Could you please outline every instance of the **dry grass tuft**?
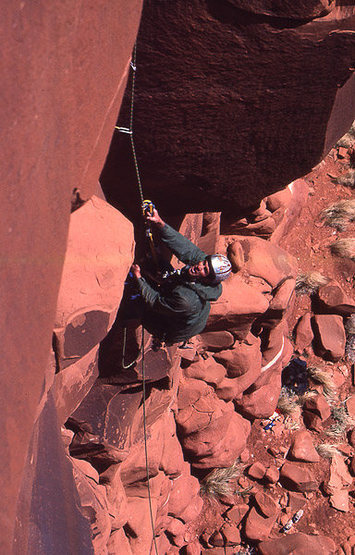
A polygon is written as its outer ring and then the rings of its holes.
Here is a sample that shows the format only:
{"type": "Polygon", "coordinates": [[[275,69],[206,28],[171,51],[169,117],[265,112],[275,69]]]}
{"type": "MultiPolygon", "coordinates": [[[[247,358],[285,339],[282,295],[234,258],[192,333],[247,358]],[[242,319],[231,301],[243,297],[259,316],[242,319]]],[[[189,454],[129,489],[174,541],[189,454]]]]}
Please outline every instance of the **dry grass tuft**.
{"type": "Polygon", "coordinates": [[[297,413],[299,409],[298,396],[287,389],[284,386],[281,390],[279,399],[277,404],[277,408],[281,414],[287,416],[291,416],[292,414],[297,413]]]}
{"type": "Polygon", "coordinates": [[[351,238],[340,239],[331,245],[330,246],[331,253],[336,256],[343,258],[348,258],[355,261],[355,238],[349,237],[351,238]]]}
{"type": "Polygon", "coordinates": [[[349,130],[344,136],[340,138],[336,145],[341,147],[350,148],[352,147],[355,141],[355,122],[353,122],[353,123],[349,130]]]}
{"type": "Polygon", "coordinates": [[[310,378],[316,383],[323,385],[323,392],[325,396],[332,400],[335,398],[336,392],[336,387],[334,381],[328,372],[319,368],[311,366],[307,368],[308,373],[310,378]]]}
{"type": "Polygon", "coordinates": [[[296,278],[296,284],[295,289],[298,294],[305,294],[309,295],[313,294],[321,287],[325,285],[329,282],[329,278],[325,277],[321,273],[316,271],[304,273],[299,274],[296,278]]]}
{"type": "Polygon", "coordinates": [[[323,443],[316,446],[316,449],[319,455],[323,458],[327,459],[331,459],[336,455],[340,454],[341,456],[341,453],[334,444],[323,443]]]}
{"type": "Polygon", "coordinates": [[[230,468],[218,468],[209,473],[202,481],[200,491],[201,495],[206,495],[210,497],[219,497],[225,495],[232,495],[236,493],[236,486],[235,481],[241,474],[242,470],[242,466],[238,458],[230,468]]]}
{"type": "Polygon", "coordinates": [[[336,438],[342,438],[345,434],[347,430],[351,428],[355,425],[355,421],[348,413],[345,405],[346,404],[342,403],[338,406],[334,406],[332,409],[332,416],[334,420],[334,423],[327,432],[326,432],[328,436],[336,438]]]}
{"type": "Polygon", "coordinates": [[[346,337],[346,342],[345,353],[347,358],[351,363],[355,363],[355,314],[352,314],[347,320],[345,325],[346,337]]]}
{"type": "Polygon", "coordinates": [[[346,173],[341,175],[335,179],[334,178],[334,182],[347,187],[354,188],[355,188],[355,169],[351,169],[346,173]]]}
{"type": "Polygon", "coordinates": [[[342,200],[332,205],[325,209],[321,213],[321,218],[327,226],[333,227],[340,231],[344,231],[349,223],[355,220],[355,199],[349,199],[345,200],[342,200]]]}
{"type": "Polygon", "coordinates": [[[318,392],[314,390],[308,390],[303,394],[299,396],[298,401],[299,405],[302,407],[308,399],[310,399],[316,397],[318,394],[318,392]]]}

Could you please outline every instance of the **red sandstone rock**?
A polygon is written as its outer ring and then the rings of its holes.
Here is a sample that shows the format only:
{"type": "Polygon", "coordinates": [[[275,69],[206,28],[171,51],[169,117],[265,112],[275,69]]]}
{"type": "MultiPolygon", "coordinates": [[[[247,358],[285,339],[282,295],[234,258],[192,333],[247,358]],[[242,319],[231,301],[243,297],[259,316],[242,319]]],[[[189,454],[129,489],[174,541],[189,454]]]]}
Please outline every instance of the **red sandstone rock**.
{"type": "MultiPolygon", "coordinates": [[[[331,10],[322,3],[284,8],[280,1],[275,7],[260,2],[256,11],[253,3],[229,2],[227,8],[202,4],[194,0],[187,15],[179,1],[173,7],[149,2],[145,7],[140,30],[140,48],[144,63],[140,67],[140,82],[136,92],[135,126],[137,146],[145,179],[146,193],[160,205],[168,197],[167,190],[174,191],[174,208],[186,213],[186,205],[192,211],[229,209],[235,222],[235,214],[248,206],[254,210],[262,198],[278,190],[297,176],[306,174],[349,128],[353,117],[351,110],[351,59],[353,45],[351,31],[333,32],[340,28],[349,29],[352,11],[346,6],[337,6],[328,17],[320,17],[331,10]],[[300,129],[313,129],[321,139],[316,149],[310,139],[306,144],[300,137],[300,129]],[[295,115],[291,123],[299,133],[294,138],[281,117],[289,108],[295,115]],[[166,32],[174,37],[175,48],[161,53],[161,38],[166,32]],[[171,115],[177,105],[187,117],[171,124],[171,115]],[[282,32],[274,34],[269,26],[273,18],[280,18],[282,32]],[[181,87],[181,68],[186,57],[191,60],[191,67],[185,67],[184,80],[186,86],[181,87]],[[164,77],[167,91],[176,92],[161,101],[161,82],[164,77]],[[313,71],[314,63],[323,69],[314,87],[313,71]],[[309,107],[318,103],[319,109],[315,117],[310,117],[309,107]],[[340,51],[336,70],[330,60],[340,51]],[[246,100],[258,110],[245,110],[246,100]],[[265,81],[265,63],[272,68],[265,81]],[[221,150],[220,129],[226,129],[221,150]],[[151,136],[160,138],[158,147],[151,140],[151,136]],[[264,132],[255,137],[255,128],[262,128],[264,132]],[[304,36],[308,42],[307,52],[303,50],[304,36]],[[265,132],[268,136],[269,149],[265,149],[265,132]],[[220,67],[225,67],[226,75],[221,76],[220,67]],[[220,96],[221,86],[228,97],[220,96]],[[236,128],[244,130],[244,134],[235,132],[236,128]],[[151,132],[148,137],[144,130],[149,128],[151,132]],[[330,102],[334,108],[329,115],[330,102]],[[165,67],[170,67],[167,77],[165,67]],[[220,50],[215,44],[224,45],[220,50]],[[236,57],[240,64],[235,67],[236,57]]],[[[102,179],[106,188],[116,200],[124,183],[127,188],[125,205],[133,204],[135,183],[127,168],[122,168],[117,182],[118,160],[124,160],[130,143],[115,137],[102,179]]],[[[128,100],[120,114],[121,126],[129,119],[129,104],[128,100]]]]}
{"type": "Polygon", "coordinates": [[[258,545],[258,549],[261,555],[284,555],[292,553],[294,555],[303,555],[311,553],[319,555],[335,555],[337,548],[333,540],[325,536],[313,536],[302,533],[288,534],[281,538],[263,542],[258,545]]]}
{"type": "Polygon", "coordinates": [[[355,420],[355,393],[346,400],[346,407],[350,417],[354,418],[355,420]]]}
{"type": "Polygon", "coordinates": [[[197,361],[193,363],[183,370],[183,375],[187,378],[192,378],[201,380],[207,383],[215,386],[219,384],[223,379],[226,375],[226,371],[223,365],[217,363],[211,355],[206,358],[200,357],[197,361]]]}
{"type": "Polygon", "coordinates": [[[307,399],[303,406],[305,411],[309,411],[315,414],[323,421],[327,420],[331,416],[331,411],[328,403],[323,395],[317,395],[317,396],[307,399]]]}
{"type": "Polygon", "coordinates": [[[255,541],[263,541],[267,539],[276,520],[276,517],[265,518],[257,512],[257,511],[253,506],[246,518],[245,527],[245,534],[248,539],[255,541]]]}
{"type": "Polygon", "coordinates": [[[323,308],[326,308],[329,312],[338,314],[346,316],[350,315],[355,312],[355,304],[353,300],[344,293],[340,285],[333,280],[331,282],[324,286],[320,288],[317,293],[318,300],[323,308]]]}
{"type": "Polygon", "coordinates": [[[240,376],[233,378],[224,378],[218,385],[216,389],[216,393],[219,398],[225,401],[229,401],[238,399],[244,391],[248,389],[252,384],[254,384],[260,374],[260,366],[251,366],[248,372],[240,376]]]}
{"type": "Polygon", "coordinates": [[[112,519],[112,529],[120,529],[127,521],[127,513],[128,509],[126,492],[123,485],[120,474],[120,465],[111,465],[107,470],[100,475],[100,482],[105,488],[110,512],[112,519]]]}
{"type": "Polygon", "coordinates": [[[268,209],[272,212],[274,212],[280,208],[287,208],[291,201],[292,194],[290,189],[291,188],[287,187],[271,195],[266,198],[266,205],[268,209]]]}
{"type": "Polygon", "coordinates": [[[288,496],[289,498],[288,503],[288,507],[289,507],[292,514],[296,513],[296,512],[304,507],[306,503],[306,500],[303,494],[289,491],[288,496]]]}
{"type": "Polygon", "coordinates": [[[259,480],[260,480],[265,476],[266,470],[265,466],[261,463],[259,462],[255,462],[249,467],[248,471],[248,475],[253,478],[259,480]]]}
{"type": "Polygon", "coordinates": [[[249,509],[248,505],[244,503],[243,503],[236,505],[232,508],[226,513],[226,517],[237,526],[239,525],[244,517],[247,513],[249,509]]]}
{"type": "Polygon", "coordinates": [[[182,445],[193,466],[197,468],[211,468],[228,467],[232,465],[245,447],[247,437],[250,431],[250,423],[234,412],[228,412],[221,417],[216,419],[208,426],[199,432],[193,433],[182,439],[182,445]]]}
{"type": "Polygon", "coordinates": [[[188,378],[189,379],[181,379],[179,385],[178,401],[178,405],[179,411],[191,405],[196,402],[199,398],[207,394],[211,389],[207,384],[200,380],[188,378]]]}
{"type": "Polygon", "coordinates": [[[233,272],[237,272],[243,268],[245,262],[243,249],[239,241],[236,240],[229,244],[227,251],[229,259],[232,265],[233,272]]]}
{"type": "Polygon", "coordinates": [[[205,331],[242,329],[249,330],[254,320],[266,311],[269,305],[268,301],[263,294],[259,292],[245,282],[242,276],[238,274],[232,274],[232,276],[224,282],[222,295],[216,302],[212,303],[210,315],[205,331]]]}
{"type": "Polygon", "coordinates": [[[280,361],[283,361],[287,345],[288,326],[286,321],[282,320],[277,326],[270,329],[263,343],[262,356],[262,372],[264,372],[270,368],[279,365],[280,361]]]}
{"type": "Polygon", "coordinates": [[[354,448],[355,446],[355,429],[354,427],[350,434],[349,442],[354,448]]]}
{"type": "Polygon", "coordinates": [[[344,356],[346,339],[342,316],[331,314],[318,314],[313,317],[313,322],[316,340],[317,340],[317,347],[321,356],[328,360],[337,361],[344,356]]]}
{"type": "Polygon", "coordinates": [[[132,555],[132,552],[128,538],[125,534],[123,529],[119,529],[113,531],[110,536],[108,542],[107,547],[107,551],[108,555],[116,555],[119,553],[123,553],[126,555],[132,555]]]}
{"type": "Polygon", "coordinates": [[[202,345],[209,351],[220,351],[224,349],[227,349],[232,347],[235,341],[234,336],[230,332],[223,330],[219,331],[213,332],[206,332],[201,334],[200,337],[202,345]]]}
{"type": "Polygon", "coordinates": [[[279,286],[274,294],[269,306],[269,310],[278,311],[282,317],[287,309],[290,303],[291,297],[293,295],[295,288],[295,279],[290,278],[285,281],[279,286]]]}
{"type": "Polygon", "coordinates": [[[265,479],[266,479],[268,483],[273,484],[277,483],[280,474],[278,468],[275,466],[271,466],[267,468],[265,475],[265,479]]]}
{"type": "Polygon", "coordinates": [[[169,478],[174,479],[182,474],[184,467],[184,460],[181,445],[176,435],[176,426],[174,417],[172,412],[168,412],[164,417],[163,427],[164,435],[162,440],[163,444],[163,449],[159,467],[169,478]]]}
{"type": "Polygon", "coordinates": [[[298,352],[302,354],[305,348],[309,347],[313,340],[314,336],[311,324],[311,313],[306,313],[298,320],[297,325],[295,329],[295,347],[298,352]]]}
{"type": "Polygon", "coordinates": [[[292,443],[289,452],[289,456],[293,459],[306,462],[318,462],[320,458],[313,444],[313,440],[311,434],[305,430],[300,430],[295,432],[292,438],[292,443]]]}
{"type": "Polygon", "coordinates": [[[242,341],[236,341],[231,349],[225,350],[215,354],[214,357],[216,361],[222,364],[226,368],[228,377],[233,378],[243,375],[250,371],[255,375],[254,368],[261,368],[261,356],[260,347],[261,343],[260,338],[255,337],[252,333],[249,333],[247,337],[242,341]]]}
{"type": "Polygon", "coordinates": [[[180,434],[184,436],[203,430],[209,426],[217,419],[221,418],[225,414],[234,410],[232,403],[226,404],[217,397],[213,391],[209,391],[207,395],[203,396],[191,405],[182,410],[180,410],[176,416],[176,421],[180,434]]]}
{"type": "Polygon", "coordinates": [[[318,484],[315,480],[313,473],[307,468],[294,464],[296,463],[287,462],[281,467],[280,477],[280,481],[286,489],[293,491],[306,492],[313,491],[318,489],[318,484]]]}
{"type": "Polygon", "coordinates": [[[278,511],[277,505],[271,496],[262,491],[256,493],[254,498],[257,506],[260,511],[266,518],[275,516],[278,511]]]}
{"type": "Polygon", "coordinates": [[[353,484],[353,480],[345,463],[344,458],[340,455],[335,455],[332,459],[330,467],[330,473],[329,478],[325,483],[325,490],[330,496],[330,502],[333,507],[344,512],[349,512],[349,497],[348,488],[353,484]]]}
{"type": "Polygon", "coordinates": [[[224,524],[220,531],[224,539],[224,545],[227,546],[235,546],[241,543],[241,538],[240,533],[238,529],[234,524],[227,523],[225,524],[224,524]]]}
{"type": "Polygon", "coordinates": [[[234,400],[239,411],[248,416],[255,418],[267,418],[272,415],[276,408],[281,389],[281,373],[282,367],[280,362],[279,365],[276,365],[267,370],[256,379],[246,394],[244,394],[242,398],[234,400]]]}
{"type": "Polygon", "coordinates": [[[307,428],[311,430],[313,430],[317,432],[321,432],[323,430],[322,419],[316,414],[312,412],[306,411],[304,411],[303,416],[304,423],[307,428]]]}

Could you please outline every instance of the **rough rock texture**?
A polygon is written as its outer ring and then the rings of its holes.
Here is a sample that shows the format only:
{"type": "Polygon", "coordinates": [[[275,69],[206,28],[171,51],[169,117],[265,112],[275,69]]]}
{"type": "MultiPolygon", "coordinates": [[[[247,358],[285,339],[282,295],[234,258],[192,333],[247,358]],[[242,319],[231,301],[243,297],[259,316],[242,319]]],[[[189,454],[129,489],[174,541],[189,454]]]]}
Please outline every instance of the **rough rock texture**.
{"type": "Polygon", "coordinates": [[[299,430],[293,435],[291,446],[288,454],[290,458],[301,461],[306,462],[318,462],[320,458],[314,446],[312,437],[310,433],[305,430],[299,430]]]}
{"type": "Polygon", "coordinates": [[[1,156],[2,256],[6,261],[1,270],[1,306],[6,314],[1,331],[3,341],[2,362],[7,370],[1,377],[1,410],[1,429],[5,431],[2,444],[1,488],[0,516],[1,530],[0,551],[10,553],[17,499],[26,456],[34,424],[34,417],[43,386],[44,373],[48,363],[56,304],[65,252],[72,192],[76,189],[80,198],[87,199],[98,190],[97,183],[106,155],[125,86],[132,48],[136,37],[142,2],[135,0],[127,7],[127,3],[119,1],[112,3],[90,0],[83,5],[73,1],[48,3],[41,0],[35,3],[8,2],[3,6],[1,28],[3,41],[2,62],[2,152],[1,156]]]}
{"type": "Polygon", "coordinates": [[[313,491],[318,488],[318,484],[312,471],[307,468],[303,466],[302,467],[294,463],[286,462],[281,469],[280,476],[280,480],[286,489],[290,489],[291,491],[306,492],[313,491]]]}
{"type": "Polygon", "coordinates": [[[337,553],[337,547],[333,540],[324,536],[312,536],[301,533],[296,533],[285,536],[281,538],[260,543],[258,549],[261,555],[285,555],[288,553],[292,553],[295,555],[302,555],[306,553],[316,553],[320,555],[331,555],[337,553]]]}
{"type": "Polygon", "coordinates": [[[73,413],[98,376],[98,368],[97,361],[99,344],[108,333],[114,321],[122,295],[125,278],[132,263],[134,254],[133,225],[110,205],[94,195],[90,200],[72,214],[69,228],[68,245],[58,297],[54,331],[54,346],[57,366],[56,387],[57,404],[61,425],[73,413]]]}
{"type": "Polygon", "coordinates": [[[316,314],[313,319],[318,352],[327,360],[335,361],[339,360],[344,355],[345,351],[346,336],[341,315],[330,314],[316,314]]]}
{"type": "MultiPolygon", "coordinates": [[[[151,0],[145,3],[138,44],[135,115],[135,136],[148,197],[169,207],[170,191],[174,189],[174,211],[229,210],[234,215],[247,207],[257,208],[262,199],[311,170],[351,125],[353,114],[354,80],[350,79],[353,60],[352,7],[323,2],[272,3],[265,0],[223,2],[194,0],[187,11],[183,0],[172,3],[151,0]],[[286,121],[284,113],[292,115],[286,121]]],[[[128,210],[136,196],[133,169],[119,167],[119,161],[127,156],[130,145],[128,136],[116,133],[101,181],[111,200],[128,210]],[[117,184],[131,182],[130,193],[125,199],[116,192],[117,184]]],[[[119,119],[119,125],[127,125],[129,120],[129,91],[119,119]]]]}

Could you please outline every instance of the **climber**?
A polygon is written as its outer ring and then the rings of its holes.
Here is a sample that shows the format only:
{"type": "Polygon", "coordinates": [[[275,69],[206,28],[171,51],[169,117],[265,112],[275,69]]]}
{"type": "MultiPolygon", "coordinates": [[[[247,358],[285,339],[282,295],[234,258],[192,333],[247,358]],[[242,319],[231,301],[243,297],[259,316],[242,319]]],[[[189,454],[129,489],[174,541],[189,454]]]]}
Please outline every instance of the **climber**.
{"type": "Polygon", "coordinates": [[[146,216],[146,221],[151,224],[162,242],[186,265],[181,270],[175,270],[170,264],[168,269],[161,277],[160,283],[153,282],[148,278],[144,278],[139,264],[133,264],[131,270],[140,298],[142,313],[142,324],[155,338],[168,344],[185,342],[195,335],[202,332],[205,327],[210,310],[210,301],[215,301],[221,296],[222,287],[220,282],[228,278],[231,272],[231,264],[226,256],[218,254],[208,256],[186,238],[163,221],[154,207],[153,213],[146,216]]]}

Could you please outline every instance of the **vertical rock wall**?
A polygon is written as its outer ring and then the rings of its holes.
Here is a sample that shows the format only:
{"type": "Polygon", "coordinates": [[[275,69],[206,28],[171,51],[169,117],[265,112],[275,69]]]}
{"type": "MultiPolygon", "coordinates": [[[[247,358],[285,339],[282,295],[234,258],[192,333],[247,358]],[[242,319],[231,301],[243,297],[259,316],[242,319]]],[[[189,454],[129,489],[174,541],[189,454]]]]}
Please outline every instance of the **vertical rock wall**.
{"type": "Polygon", "coordinates": [[[142,2],[138,0],[108,2],[103,0],[80,3],[70,0],[63,2],[27,2],[17,0],[3,2],[1,28],[3,44],[2,50],[1,201],[1,304],[4,315],[1,326],[2,347],[0,388],[1,424],[2,434],[0,524],[1,531],[0,552],[10,553],[17,501],[24,465],[40,397],[44,386],[44,373],[48,364],[57,298],[66,246],[72,191],[78,189],[81,198],[88,199],[97,189],[97,182],[106,154],[125,85],[130,58],[138,27],[142,2]]]}

